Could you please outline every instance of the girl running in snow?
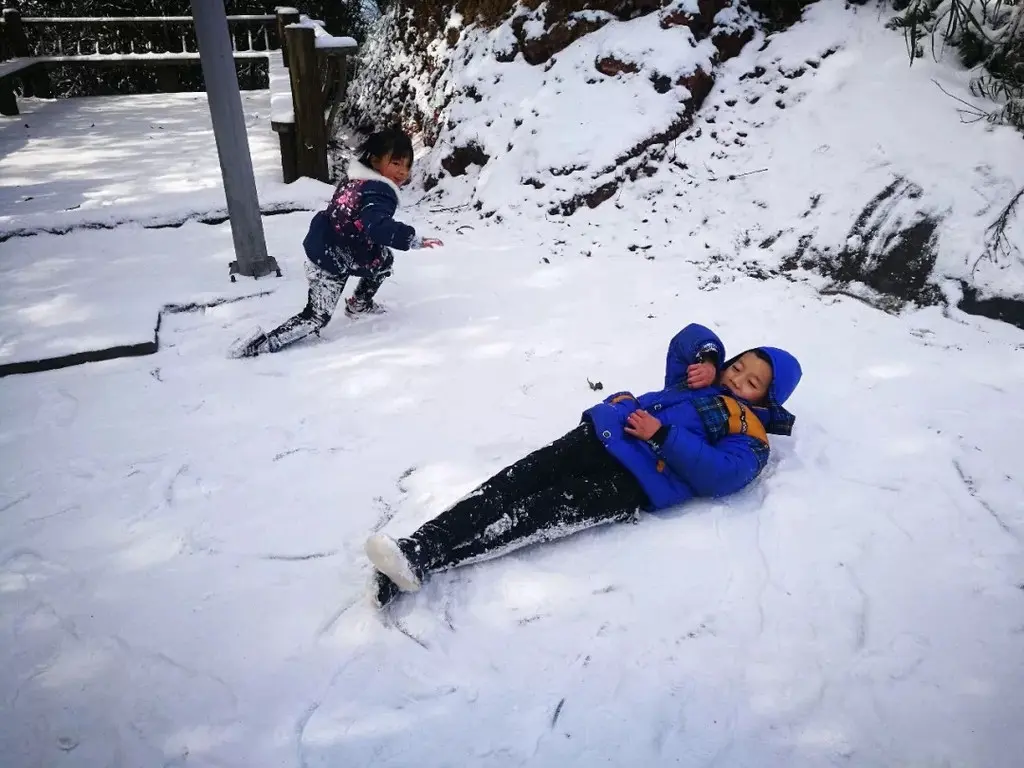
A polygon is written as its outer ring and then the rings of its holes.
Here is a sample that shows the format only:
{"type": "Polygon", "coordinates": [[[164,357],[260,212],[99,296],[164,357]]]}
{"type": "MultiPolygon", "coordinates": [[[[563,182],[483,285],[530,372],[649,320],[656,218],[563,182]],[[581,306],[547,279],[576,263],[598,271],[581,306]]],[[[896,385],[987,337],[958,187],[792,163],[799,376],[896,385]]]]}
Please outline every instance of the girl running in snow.
{"type": "Polygon", "coordinates": [[[617,393],[584,413],[581,424],[563,437],[497,473],[469,495],[398,542],[380,533],[369,538],[365,550],[376,569],[373,586],[375,603],[383,607],[402,591],[417,591],[427,574],[502,554],[529,544],[560,538],[595,525],[636,519],[637,509],[660,510],[693,498],[721,496],[741,490],[758,476],[769,458],[768,433],[790,435],[795,418],[782,407],[802,377],[800,365],[790,353],[771,347],[755,348],[727,361],[723,344],[711,330],[692,323],[673,338],[668,349],[665,389],[636,397],[628,392],[617,393]]]}
{"type": "Polygon", "coordinates": [[[307,258],[305,268],[309,284],[308,304],[302,311],[269,333],[259,330],[234,342],[230,351],[231,357],[251,357],[266,352],[274,352],[322,329],[331,320],[350,275],[361,277],[354,293],[346,302],[345,313],[352,318],[385,311],[374,299],[384,279],[391,274],[394,257],[391,248],[402,250],[437,247],[443,244],[439,239],[418,237],[413,227],[393,219],[398,203],[398,189],[409,177],[413,156],[411,139],[397,127],[371,135],[362,146],[358,160],[350,165],[347,181],[339,185],[326,209],[315,214],[303,243],[307,258]]]}

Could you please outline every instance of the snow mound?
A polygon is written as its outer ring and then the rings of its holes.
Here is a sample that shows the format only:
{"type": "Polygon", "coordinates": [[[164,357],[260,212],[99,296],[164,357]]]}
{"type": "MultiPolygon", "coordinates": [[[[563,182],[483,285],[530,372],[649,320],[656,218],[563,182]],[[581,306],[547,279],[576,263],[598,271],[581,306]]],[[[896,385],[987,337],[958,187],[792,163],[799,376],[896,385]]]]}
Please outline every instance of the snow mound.
{"type": "Polygon", "coordinates": [[[693,116],[714,85],[716,68],[737,54],[755,34],[755,16],[741,0],[675,0],[664,7],[646,0],[630,0],[600,8],[573,10],[565,4],[543,2],[531,9],[519,3],[495,24],[469,19],[452,9],[442,24],[393,11],[383,18],[368,42],[364,64],[351,89],[355,118],[368,126],[399,117],[420,131],[432,149],[425,166],[428,189],[439,181],[466,176],[473,202],[484,211],[495,211],[508,203],[509,189],[515,190],[521,206],[571,213],[584,204],[592,207],[609,198],[623,180],[645,172],[648,148],[657,147],[659,152],[693,123],[693,116]]]}

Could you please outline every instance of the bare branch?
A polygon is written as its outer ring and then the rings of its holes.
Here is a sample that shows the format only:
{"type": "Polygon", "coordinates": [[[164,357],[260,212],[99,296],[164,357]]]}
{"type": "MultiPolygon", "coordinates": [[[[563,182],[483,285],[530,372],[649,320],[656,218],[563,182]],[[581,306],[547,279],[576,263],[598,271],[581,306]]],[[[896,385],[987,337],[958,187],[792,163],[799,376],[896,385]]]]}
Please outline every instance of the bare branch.
{"type": "Polygon", "coordinates": [[[999,255],[1009,256],[1016,247],[1010,241],[1006,234],[1006,230],[1018,204],[1024,195],[1024,187],[1022,187],[1002,210],[993,222],[985,231],[984,249],[972,268],[972,275],[982,260],[987,259],[993,263],[997,263],[999,255]]]}
{"type": "Polygon", "coordinates": [[[967,109],[958,109],[957,111],[960,116],[961,122],[971,124],[983,120],[987,120],[991,122],[993,113],[983,110],[976,106],[971,104],[949,92],[939,83],[932,78],[932,82],[946,95],[967,107],[967,109]]]}

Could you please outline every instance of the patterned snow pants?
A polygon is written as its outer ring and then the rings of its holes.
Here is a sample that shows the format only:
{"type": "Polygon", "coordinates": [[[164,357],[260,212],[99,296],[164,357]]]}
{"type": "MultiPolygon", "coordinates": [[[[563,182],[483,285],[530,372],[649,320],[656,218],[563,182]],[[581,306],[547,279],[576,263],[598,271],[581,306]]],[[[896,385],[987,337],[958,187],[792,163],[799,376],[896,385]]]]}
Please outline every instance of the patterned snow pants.
{"type": "Polygon", "coordinates": [[[553,443],[532,453],[496,474],[463,499],[420,528],[400,545],[424,574],[497,556],[530,544],[561,538],[600,524],[632,520],[648,499],[635,477],[611,455],[595,435],[592,425],[584,423],[553,443]]]}
{"type": "MultiPolygon", "coordinates": [[[[318,332],[328,324],[337,308],[346,285],[349,274],[335,275],[322,269],[307,259],[305,263],[305,270],[309,285],[308,301],[304,309],[267,334],[265,344],[268,350],[273,352],[318,332]]],[[[361,278],[353,296],[360,302],[370,302],[391,272],[393,257],[385,263],[380,270],[361,278]]]]}

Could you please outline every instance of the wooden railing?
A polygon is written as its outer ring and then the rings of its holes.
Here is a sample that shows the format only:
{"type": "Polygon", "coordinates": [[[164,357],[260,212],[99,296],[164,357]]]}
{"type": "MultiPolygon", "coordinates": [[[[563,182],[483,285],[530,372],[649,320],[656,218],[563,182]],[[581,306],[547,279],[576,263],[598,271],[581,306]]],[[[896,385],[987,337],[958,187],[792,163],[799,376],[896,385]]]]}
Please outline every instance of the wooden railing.
{"type": "Polygon", "coordinates": [[[284,66],[288,69],[292,106],[291,116],[294,127],[294,136],[288,137],[287,115],[272,115],[273,126],[281,138],[282,163],[285,181],[289,182],[299,176],[306,176],[328,182],[327,144],[345,96],[347,84],[347,57],[358,49],[353,38],[331,36],[320,23],[300,14],[296,9],[278,7],[278,21],[283,47],[284,66]],[[293,148],[295,152],[294,164],[286,159],[293,148]]]}
{"type": "MultiPolygon", "coordinates": [[[[0,62],[23,58],[39,64],[21,77],[23,96],[51,97],[51,74],[56,75],[61,95],[103,95],[111,92],[109,82],[113,82],[119,92],[127,85],[130,92],[172,92],[180,90],[202,90],[197,43],[191,16],[113,18],[109,17],[22,17],[17,9],[4,9],[0,32],[0,62]],[[116,68],[114,75],[83,77],[83,71],[116,68]]],[[[250,88],[266,87],[266,55],[279,47],[280,30],[276,15],[228,16],[230,34],[241,83],[250,88]]]]}
{"type": "MultiPolygon", "coordinates": [[[[24,17],[21,21],[32,56],[104,56],[120,54],[150,54],[199,52],[192,19],[188,16],[151,17],[125,18],[91,17],[24,17]]],[[[234,51],[265,51],[280,49],[276,15],[237,15],[227,17],[234,51]]]]}
{"type": "MultiPolygon", "coordinates": [[[[353,39],[330,36],[321,24],[288,7],[278,7],[276,14],[227,16],[236,61],[266,61],[272,97],[272,129],[279,134],[284,181],[290,182],[301,175],[328,181],[327,140],[339,115],[347,84],[347,57],[358,49],[353,39]]],[[[156,91],[167,92],[180,90],[179,68],[186,65],[197,66],[200,60],[192,16],[115,18],[85,17],[21,17],[17,9],[5,9],[0,27],[0,114],[18,114],[13,81],[18,78],[23,96],[51,97],[49,71],[62,66],[156,67],[156,91]]]]}

